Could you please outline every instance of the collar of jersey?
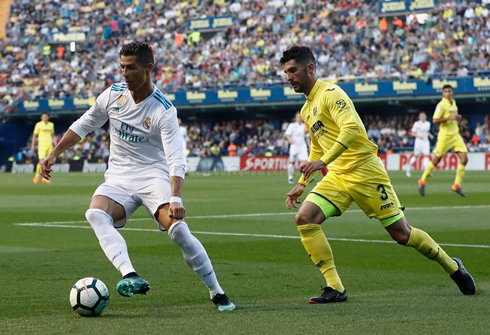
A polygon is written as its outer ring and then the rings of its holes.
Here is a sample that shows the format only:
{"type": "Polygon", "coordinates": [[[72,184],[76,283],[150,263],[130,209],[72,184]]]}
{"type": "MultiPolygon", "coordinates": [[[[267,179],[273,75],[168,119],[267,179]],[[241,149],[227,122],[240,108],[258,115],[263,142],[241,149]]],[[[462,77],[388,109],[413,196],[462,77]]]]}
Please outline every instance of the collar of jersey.
{"type": "Polygon", "coordinates": [[[450,100],[446,98],[443,98],[443,102],[444,101],[450,104],[451,106],[454,101],[454,99],[450,100]]]}
{"type": "Polygon", "coordinates": [[[309,94],[306,98],[310,101],[313,100],[314,97],[321,83],[322,82],[318,79],[317,79],[314,86],[313,87],[309,94]]]}

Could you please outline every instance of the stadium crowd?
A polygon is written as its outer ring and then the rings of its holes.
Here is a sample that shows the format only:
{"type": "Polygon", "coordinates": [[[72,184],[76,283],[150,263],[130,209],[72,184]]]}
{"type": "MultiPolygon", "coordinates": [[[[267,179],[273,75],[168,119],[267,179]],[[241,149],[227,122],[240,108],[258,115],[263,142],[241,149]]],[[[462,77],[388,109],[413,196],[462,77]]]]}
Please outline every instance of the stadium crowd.
{"type": "Polygon", "coordinates": [[[427,15],[411,16],[386,20],[375,15],[377,2],[366,0],[329,1],[323,0],[211,0],[207,1],[145,0],[66,0],[15,0],[12,6],[5,39],[0,41],[0,100],[3,105],[10,105],[17,99],[31,99],[74,96],[79,97],[96,96],[113,82],[121,81],[118,62],[118,49],[131,39],[147,40],[153,46],[156,60],[154,81],[165,91],[233,86],[252,86],[274,84],[284,80],[278,64],[282,51],[293,44],[309,45],[317,55],[319,76],[333,81],[350,80],[362,77],[375,80],[381,78],[426,78],[431,76],[464,77],[476,71],[488,71],[490,64],[490,1],[439,1],[437,7],[427,15]],[[215,34],[189,34],[185,32],[187,19],[209,17],[219,15],[234,15],[236,19],[233,27],[215,34]],[[86,41],[77,43],[75,53],[70,51],[67,44],[49,44],[52,34],[57,33],[86,33],[86,41]]]}
{"type": "MultiPolygon", "coordinates": [[[[283,137],[290,120],[268,120],[234,120],[222,122],[191,122],[183,125],[187,130],[188,138],[186,150],[187,157],[232,156],[262,156],[285,155],[289,154],[289,142],[283,137]]],[[[413,150],[414,138],[411,134],[411,128],[416,119],[416,114],[383,117],[369,114],[362,116],[369,139],[378,145],[380,153],[407,152],[413,150]]],[[[107,130],[99,129],[89,135],[74,147],[62,154],[61,159],[79,159],[86,158],[94,162],[108,160],[110,140],[107,130]]],[[[469,127],[468,120],[464,118],[460,123],[460,132],[470,152],[490,152],[490,117],[486,116],[483,123],[477,123],[474,130],[469,127]]],[[[27,146],[19,151],[14,159],[18,161],[34,160],[35,155],[30,149],[30,138],[27,146]]],[[[432,126],[432,133],[436,134],[436,128],[432,126]]],[[[61,134],[58,134],[57,140],[61,139],[61,134]]],[[[431,145],[435,145],[434,139],[431,145]]]]}

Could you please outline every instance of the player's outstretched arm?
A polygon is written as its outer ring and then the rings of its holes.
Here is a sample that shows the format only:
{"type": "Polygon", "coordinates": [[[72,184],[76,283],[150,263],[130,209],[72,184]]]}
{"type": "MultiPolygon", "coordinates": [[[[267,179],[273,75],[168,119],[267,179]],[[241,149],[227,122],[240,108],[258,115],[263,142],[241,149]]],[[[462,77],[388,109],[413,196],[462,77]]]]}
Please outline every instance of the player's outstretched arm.
{"type": "Polygon", "coordinates": [[[48,179],[52,176],[50,174],[52,170],[51,168],[55,163],[58,156],[62,153],[69,148],[73,146],[80,141],[81,137],[71,130],[69,129],[65,134],[60,141],[51,152],[44,160],[40,162],[41,168],[41,174],[44,178],[48,179]]]}

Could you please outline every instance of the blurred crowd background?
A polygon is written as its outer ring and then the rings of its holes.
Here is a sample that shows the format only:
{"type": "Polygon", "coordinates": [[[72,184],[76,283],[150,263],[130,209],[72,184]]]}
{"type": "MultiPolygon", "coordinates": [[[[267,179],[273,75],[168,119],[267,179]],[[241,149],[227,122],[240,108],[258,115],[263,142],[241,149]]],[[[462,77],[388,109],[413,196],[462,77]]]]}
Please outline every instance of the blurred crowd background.
{"type": "Polygon", "coordinates": [[[284,79],[278,63],[283,51],[294,44],[311,46],[317,56],[319,76],[335,82],[359,79],[390,79],[446,77],[463,77],[477,73],[488,73],[490,64],[490,0],[474,1],[456,1],[440,0],[436,9],[427,14],[410,15],[402,20],[396,17],[388,20],[376,16],[376,1],[362,0],[329,1],[321,0],[210,0],[206,1],[144,0],[14,0],[7,28],[7,37],[0,42],[0,99],[6,105],[17,99],[28,99],[96,96],[112,83],[120,81],[118,52],[121,45],[133,39],[149,41],[154,49],[156,64],[154,79],[157,85],[165,91],[240,86],[260,86],[281,83],[284,79]],[[185,34],[187,19],[233,14],[236,18],[235,25],[224,31],[203,36],[199,33],[185,34]],[[85,42],[77,44],[76,53],[61,45],[53,50],[49,43],[52,33],[69,33],[84,32],[87,38],[85,42]]]}
{"type": "MultiPolygon", "coordinates": [[[[183,123],[182,127],[186,127],[188,138],[186,145],[186,153],[188,157],[231,156],[260,156],[289,155],[289,144],[284,135],[286,128],[292,120],[284,120],[237,120],[222,122],[199,122],[183,123]]],[[[378,145],[380,153],[390,153],[405,152],[413,150],[415,138],[411,135],[411,128],[418,116],[414,114],[403,116],[382,117],[368,114],[362,116],[370,140],[378,145]]],[[[106,161],[109,156],[110,137],[107,129],[99,129],[89,135],[72,148],[62,154],[61,159],[82,159],[86,158],[92,161],[106,161]]],[[[464,118],[460,123],[460,132],[470,152],[490,152],[490,117],[486,116],[484,123],[478,123],[474,131],[468,127],[468,120],[464,118]]],[[[19,162],[34,160],[36,155],[30,149],[31,138],[27,144],[16,153],[15,160],[19,162]]],[[[432,134],[437,135],[437,127],[432,126],[432,134]]],[[[57,142],[63,134],[57,132],[57,142]]],[[[435,146],[435,139],[430,142],[435,146]]]]}

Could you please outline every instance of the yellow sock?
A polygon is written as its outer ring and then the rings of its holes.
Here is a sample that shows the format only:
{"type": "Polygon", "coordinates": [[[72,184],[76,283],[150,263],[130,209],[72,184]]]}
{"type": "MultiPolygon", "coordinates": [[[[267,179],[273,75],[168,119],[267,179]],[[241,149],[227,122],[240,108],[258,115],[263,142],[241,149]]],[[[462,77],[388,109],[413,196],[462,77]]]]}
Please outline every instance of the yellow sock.
{"type": "Polygon", "coordinates": [[[328,286],[342,293],[345,289],[338,275],[334,262],[332,250],[320,225],[318,224],[307,224],[298,226],[298,230],[303,244],[310,257],[316,266],[318,266],[326,281],[328,286]]]}
{"type": "Polygon", "coordinates": [[[461,186],[463,178],[465,174],[465,165],[461,164],[459,164],[456,171],[456,176],[455,181],[454,183],[460,186],[461,186]]]}
{"type": "Polygon", "coordinates": [[[441,265],[446,272],[451,275],[458,270],[458,266],[456,262],[450,258],[442,248],[425,232],[416,228],[412,227],[410,237],[408,243],[405,245],[415,249],[429,259],[434,261],[441,265]]]}
{"type": "Polygon", "coordinates": [[[425,183],[427,178],[435,167],[431,160],[427,166],[421,178],[421,180],[425,183]]]}
{"type": "Polygon", "coordinates": [[[40,168],[41,170],[40,164],[37,164],[36,168],[36,172],[35,176],[40,176],[40,168]]]}

